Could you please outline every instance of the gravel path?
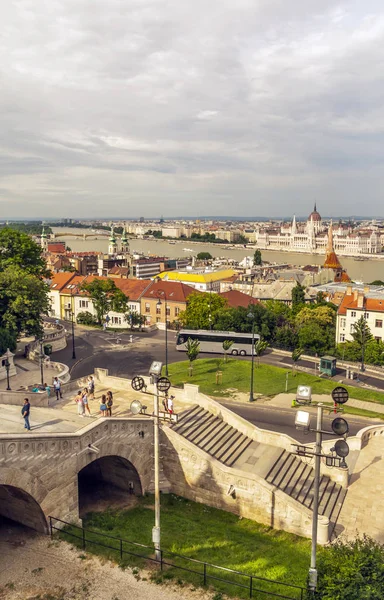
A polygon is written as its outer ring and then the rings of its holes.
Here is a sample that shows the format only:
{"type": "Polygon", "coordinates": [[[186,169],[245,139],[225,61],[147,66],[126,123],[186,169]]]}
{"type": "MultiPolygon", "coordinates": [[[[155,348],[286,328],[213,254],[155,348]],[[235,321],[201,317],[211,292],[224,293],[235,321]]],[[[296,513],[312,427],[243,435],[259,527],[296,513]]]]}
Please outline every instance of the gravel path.
{"type": "Polygon", "coordinates": [[[64,542],[52,541],[47,537],[39,535],[14,525],[5,524],[0,529],[0,600],[153,600],[211,600],[215,592],[206,592],[200,589],[195,590],[189,583],[184,586],[168,585],[157,585],[148,581],[149,574],[141,570],[136,576],[130,569],[122,570],[111,562],[102,560],[97,557],[85,554],[64,542]]]}

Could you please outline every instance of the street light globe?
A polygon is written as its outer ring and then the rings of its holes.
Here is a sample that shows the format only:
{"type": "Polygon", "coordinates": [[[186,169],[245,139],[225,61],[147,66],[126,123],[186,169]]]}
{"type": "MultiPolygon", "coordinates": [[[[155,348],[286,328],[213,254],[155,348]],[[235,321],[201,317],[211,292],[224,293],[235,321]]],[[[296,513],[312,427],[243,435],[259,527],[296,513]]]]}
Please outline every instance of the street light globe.
{"type": "Polygon", "coordinates": [[[298,429],[299,428],[309,429],[310,423],[310,413],[309,413],[305,411],[298,410],[296,414],[295,421],[295,425],[298,429]]]}

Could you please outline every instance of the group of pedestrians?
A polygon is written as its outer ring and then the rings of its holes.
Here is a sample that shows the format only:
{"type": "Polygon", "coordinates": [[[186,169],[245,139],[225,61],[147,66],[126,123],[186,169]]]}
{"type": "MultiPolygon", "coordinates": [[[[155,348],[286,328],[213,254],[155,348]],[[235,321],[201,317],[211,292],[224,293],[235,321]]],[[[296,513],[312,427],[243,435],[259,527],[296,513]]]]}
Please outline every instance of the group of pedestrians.
{"type": "MultiPolygon", "coordinates": [[[[93,376],[90,375],[87,386],[83,390],[79,390],[74,399],[77,405],[78,416],[87,416],[91,417],[91,413],[88,401],[95,400],[95,384],[93,376]]],[[[103,394],[101,400],[99,410],[99,414],[105,417],[112,417],[113,396],[112,391],[108,391],[107,394],[103,394]]]]}

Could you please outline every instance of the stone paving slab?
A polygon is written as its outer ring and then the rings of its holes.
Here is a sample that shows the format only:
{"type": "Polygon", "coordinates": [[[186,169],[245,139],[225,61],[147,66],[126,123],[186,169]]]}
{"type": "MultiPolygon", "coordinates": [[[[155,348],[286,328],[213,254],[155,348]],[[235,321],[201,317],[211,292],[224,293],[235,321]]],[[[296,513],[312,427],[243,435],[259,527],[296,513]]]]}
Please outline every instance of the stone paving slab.
{"type": "Polygon", "coordinates": [[[347,495],[338,522],[337,533],[348,539],[354,539],[357,534],[367,534],[381,543],[384,543],[384,512],[382,508],[384,493],[384,436],[376,436],[370,440],[367,446],[360,451],[350,482],[347,495]]]}

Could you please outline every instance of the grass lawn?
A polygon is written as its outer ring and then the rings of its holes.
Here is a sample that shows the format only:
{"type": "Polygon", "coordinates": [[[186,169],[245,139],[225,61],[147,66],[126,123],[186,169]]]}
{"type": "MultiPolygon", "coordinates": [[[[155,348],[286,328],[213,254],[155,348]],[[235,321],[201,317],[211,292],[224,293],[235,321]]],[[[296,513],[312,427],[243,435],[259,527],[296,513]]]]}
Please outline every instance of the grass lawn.
{"type": "MultiPolygon", "coordinates": [[[[306,579],[310,556],[310,541],[294,535],[267,527],[224,511],[212,508],[172,495],[163,495],[161,499],[161,518],[162,548],[181,555],[262,577],[305,587],[306,579]]],[[[91,513],[83,520],[84,528],[148,545],[152,548],[145,555],[153,554],[151,538],[151,531],[154,524],[153,496],[139,498],[139,504],[132,509],[121,511],[108,511],[101,513],[91,513]]],[[[157,569],[153,574],[153,579],[157,582],[167,579],[175,579],[176,582],[187,581],[195,585],[202,585],[202,576],[169,567],[162,573],[157,569]]],[[[300,590],[289,589],[276,584],[255,580],[253,588],[300,598],[300,590]]],[[[243,598],[249,598],[249,591],[208,579],[208,584],[228,594],[243,598]]],[[[218,577],[227,578],[249,586],[249,579],[219,571],[208,566],[207,573],[218,577]]],[[[87,550],[118,560],[119,553],[87,543],[87,550]]],[[[203,565],[189,563],[172,556],[173,563],[203,572],[203,565]]],[[[127,557],[126,564],[135,566],[134,572],[138,573],[141,566],[134,557],[127,557]]],[[[269,594],[258,594],[254,592],[254,598],[272,598],[269,594]]],[[[86,533],[87,539],[96,540],[98,536],[86,533]]],[[[59,536],[72,541],[62,531],[59,536]]],[[[165,552],[165,560],[172,558],[165,552]]],[[[113,542],[117,549],[120,544],[113,542]]]]}
{"type": "MultiPolygon", "coordinates": [[[[226,363],[221,361],[220,368],[222,372],[222,383],[216,384],[216,375],[218,359],[199,359],[193,362],[193,375],[189,378],[188,371],[189,362],[185,361],[169,364],[169,375],[173,385],[181,385],[185,383],[192,383],[200,386],[200,391],[208,395],[217,397],[228,396],[228,390],[237,390],[241,392],[249,392],[251,368],[251,362],[229,358],[226,363]]],[[[274,396],[285,391],[287,369],[261,363],[259,367],[255,363],[254,372],[254,393],[266,396],[274,396]]],[[[311,385],[313,394],[330,394],[332,390],[340,384],[330,380],[325,379],[303,372],[298,372],[294,377],[290,371],[288,379],[288,393],[295,393],[298,385],[302,384],[311,385]]],[[[377,403],[384,404],[384,394],[378,392],[345,385],[351,398],[377,403]]]]}

